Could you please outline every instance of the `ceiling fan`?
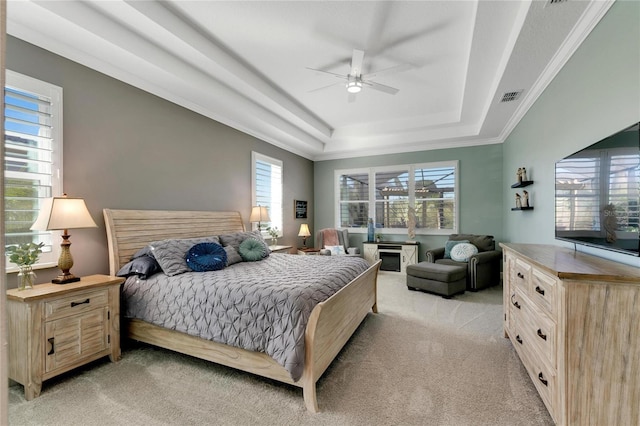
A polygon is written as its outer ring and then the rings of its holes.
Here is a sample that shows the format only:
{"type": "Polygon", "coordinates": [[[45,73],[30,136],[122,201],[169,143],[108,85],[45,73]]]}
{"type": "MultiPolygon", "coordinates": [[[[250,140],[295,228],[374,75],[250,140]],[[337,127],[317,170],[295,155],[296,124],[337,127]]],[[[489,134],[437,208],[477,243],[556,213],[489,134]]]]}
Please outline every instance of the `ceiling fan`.
{"type": "Polygon", "coordinates": [[[399,89],[385,85],[372,81],[372,79],[385,75],[405,71],[414,67],[409,64],[402,64],[367,74],[362,74],[362,66],[365,52],[354,48],[350,64],[350,70],[349,74],[345,75],[323,70],[316,69],[308,67],[307,68],[318,73],[335,77],[347,82],[340,82],[309,91],[313,92],[321,90],[337,85],[344,84],[349,94],[349,102],[355,101],[355,94],[360,92],[364,86],[384,93],[394,95],[398,93],[399,89]]]}

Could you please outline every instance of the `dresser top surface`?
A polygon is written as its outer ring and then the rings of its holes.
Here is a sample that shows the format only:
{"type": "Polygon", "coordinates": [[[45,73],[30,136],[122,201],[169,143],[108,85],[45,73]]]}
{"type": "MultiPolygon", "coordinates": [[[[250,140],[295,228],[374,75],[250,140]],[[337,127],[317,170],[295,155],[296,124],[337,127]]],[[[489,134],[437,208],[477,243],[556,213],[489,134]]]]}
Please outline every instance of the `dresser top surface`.
{"type": "Polygon", "coordinates": [[[561,247],[551,245],[504,243],[499,243],[502,248],[516,252],[550,273],[562,279],[598,280],[599,281],[640,283],[640,268],[635,267],[561,247]]]}

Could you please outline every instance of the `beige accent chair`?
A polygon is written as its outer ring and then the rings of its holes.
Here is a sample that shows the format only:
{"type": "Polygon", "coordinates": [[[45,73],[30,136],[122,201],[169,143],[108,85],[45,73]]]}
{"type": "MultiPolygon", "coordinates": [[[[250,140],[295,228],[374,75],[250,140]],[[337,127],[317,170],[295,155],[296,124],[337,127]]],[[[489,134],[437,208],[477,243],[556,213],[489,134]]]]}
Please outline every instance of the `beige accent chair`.
{"type": "MultiPolygon", "coordinates": [[[[347,229],[336,229],[338,235],[339,245],[344,248],[344,255],[351,256],[356,256],[361,257],[359,248],[355,247],[349,247],[349,237],[347,229]]],[[[325,229],[320,229],[322,230],[317,231],[315,238],[315,248],[320,249],[319,254],[324,255],[332,255],[332,251],[325,247],[324,240],[324,233],[325,229]]],[[[326,229],[332,229],[331,227],[326,229]]]]}

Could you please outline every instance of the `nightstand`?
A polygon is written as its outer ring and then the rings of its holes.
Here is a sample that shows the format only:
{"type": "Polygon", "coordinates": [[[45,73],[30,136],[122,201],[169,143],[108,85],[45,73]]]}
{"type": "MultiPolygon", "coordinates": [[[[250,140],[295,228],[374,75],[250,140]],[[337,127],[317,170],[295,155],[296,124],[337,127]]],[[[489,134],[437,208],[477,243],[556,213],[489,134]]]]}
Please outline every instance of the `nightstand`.
{"type": "Polygon", "coordinates": [[[282,245],[276,245],[274,246],[269,246],[269,250],[270,249],[272,253],[289,253],[292,248],[292,246],[282,245]]]}
{"type": "Polygon", "coordinates": [[[298,248],[297,253],[299,255],[318,255],[320,251],[319,249],[311,248],[298,248]]]}
{"type": "Polygon", "coordinates": [[[109,355],[111,362],[117,362],[121,356],[120,341],[120,285],[124,282],[124,278],[102,275],[83,276],[79,282],[59,285],[50,283],[37,285],[30,289],[20,291],[16,289],[7,290],[7,299],[9,378],[23,385],[25,389],[25,399],[30,400],[39,396],[43,381],[102,357],[109,355]]]}

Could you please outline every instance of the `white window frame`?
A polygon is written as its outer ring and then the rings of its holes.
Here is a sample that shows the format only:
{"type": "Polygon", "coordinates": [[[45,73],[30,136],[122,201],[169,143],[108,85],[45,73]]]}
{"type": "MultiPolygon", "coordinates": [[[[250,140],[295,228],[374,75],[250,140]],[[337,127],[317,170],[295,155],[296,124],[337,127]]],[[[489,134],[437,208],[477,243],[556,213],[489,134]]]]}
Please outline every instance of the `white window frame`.
{"type": "MultiPolygon", "coordinates": [[[[257,161],[268,163],[274,167],[279,167],[281,171],[280,182],[273,183],[272,190],[275,195],[275,199],[269,200],[267,204],[269,216],[271,220],[267,226],[278,229],[278,238],[283,237],[283,208],[284,186],[284,168],[281,160],[252,151],[251,157],[252,159],[252,195],[251,206],[257,206],[259,201],[261,205],[265,205],[264,200],[257,200],[257,161]]],[[[272,238],[263,228],[262,233],[265,238],[272,238]]],[[[251,229],[253,230],[257,229],[257,224],[252,222],[251,229]]]]}
{"type": "MultiPolygon", "coordinates": [[[[340,206],[340,177],[345,174],[357,174],[368,173],[369,179],[368,207],[370,219],[376,217],[375,181],[376,173],[383,172],[405,170],[409,173],[409,192],[408,201],[410,207],[415,207],[415,170],[425,168],[453,167],[455,171],[455,180],[454,189],[455,193],[454,200],[455,211],[454,216],[454,225],[452,229],[417,228],[415,231],[417,235],[448,235],[458,233],[460,212],[459,191],[459,160],[450,161],[410,164],[406,164],[382,166],[368,168],[336,169],[334,172],[334,221],[336,229],[341,227],[340,206]]],[[[375,232],[385,234],[402,234],[408,228],[399,228],[376,228],[375,232]]],[[[358,228],[349,228],[349,232],[358,233],[367,233],[367,227],[362,227],[358,228]]]]}
{"type": "MultiPolygon", "coordinates": [[[[46,97],[51,100],[52,125],[51,132],[52,144],[51,167],[51,196],[59,196],[63,194],[62,182],[63,148],[63,88],[10,70],[6,70],[5,86],[17,90],[31,93],[46,97]]],[[[57,266],[60,253],[61,231],[34,231],[41,237],[38,241],[45,240],[45,246],[38,262],[33,265],[34,269],[50,268],[57,266]]],[[[10,262],[8,256],[5,259],[7,273],[19,271],[18,266],[10,262]]],[[[5,170],[5,177],[14,174],[5,170]]]]}

